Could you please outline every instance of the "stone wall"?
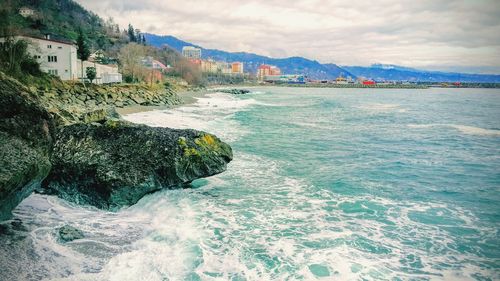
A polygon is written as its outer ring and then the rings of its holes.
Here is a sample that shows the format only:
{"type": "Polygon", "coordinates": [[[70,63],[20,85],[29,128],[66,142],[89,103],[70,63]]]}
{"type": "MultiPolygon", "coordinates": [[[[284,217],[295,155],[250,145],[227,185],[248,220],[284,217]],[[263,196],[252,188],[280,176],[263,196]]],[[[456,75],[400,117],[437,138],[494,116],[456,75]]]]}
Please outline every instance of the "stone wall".
{"type": "Polygon", "coordinates": [[[72,123],[94,121],[93,119],[85,120],[86,116],[92,115],[96,112],[102,112],[111,110],[115,107],[123,108],[122,107],[138,105],[149,106],[172,106],[182,103],[174,88],[157,85],[150,87],[146,85],[129,84],[111,85],[88,85],[85,87],[80,84],[62,83],[56,87],[32,89],[36,92],[45,107],[54,117],[59,125],[67,125],[72,123]]]}

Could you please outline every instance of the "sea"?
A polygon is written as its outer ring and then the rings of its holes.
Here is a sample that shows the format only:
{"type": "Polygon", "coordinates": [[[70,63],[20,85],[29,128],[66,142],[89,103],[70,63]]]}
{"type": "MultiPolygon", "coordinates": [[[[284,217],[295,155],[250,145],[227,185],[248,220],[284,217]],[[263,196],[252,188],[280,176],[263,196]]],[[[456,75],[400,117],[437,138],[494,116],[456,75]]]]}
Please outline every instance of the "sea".
{"type": "Polygon", "coordinates": [[[37,194],[31,195],[14,212],[13,233],[0,235],[0,280],[233,280],[500,280],[500,89],[358,89],[255,87],[248,95],[235,95],[213,92],[199,99],[193,104],[173,109],[136,113],[125,116],[128,121],[160,127],[191,128],[213,133],[233,147],[234,159],[223,174],[193,181],[191,189],[165,190],[147,195],[135,205],[113,212],[78,206],[55,197],[37,194]],[[85,238],[64,244],[57,242],[57,229],[67,223],[85,232],[85,238]]]}

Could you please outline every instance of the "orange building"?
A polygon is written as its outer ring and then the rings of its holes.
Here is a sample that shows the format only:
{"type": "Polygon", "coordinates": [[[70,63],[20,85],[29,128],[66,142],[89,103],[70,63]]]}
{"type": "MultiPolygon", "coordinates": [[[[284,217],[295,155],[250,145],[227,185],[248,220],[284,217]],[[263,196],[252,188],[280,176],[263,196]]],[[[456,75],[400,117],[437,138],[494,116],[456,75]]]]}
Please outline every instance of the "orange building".
{"type": "Polygon", "coordinates": [[[244,70],[243,72],[243,63],[241,62],[233,62],[231,65],[233,75],[234,74],[243,74],[244,70]]]}
{"type": "Polygon", "coordinates": [[[270,73],[270,75],[281,75],[281,70],[277,67],[275,66],[271,66],[270,73]]]}
{"type": "Polygon", "coordinates": [[[265,76],[272,76],[281,75],[281,71],[278,67],[269,65],[261,64],[258,69],[257,76],[259,80],[264,80],[265,76]]]}

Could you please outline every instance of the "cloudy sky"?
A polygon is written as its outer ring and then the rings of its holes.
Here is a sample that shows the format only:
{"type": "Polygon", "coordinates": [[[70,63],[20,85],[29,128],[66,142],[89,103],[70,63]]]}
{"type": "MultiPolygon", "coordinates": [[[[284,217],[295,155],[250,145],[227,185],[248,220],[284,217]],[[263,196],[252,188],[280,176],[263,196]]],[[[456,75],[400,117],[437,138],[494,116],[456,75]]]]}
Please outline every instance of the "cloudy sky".
{"type": "Polygon", "coordinates": [[[171,35],[207,48],[214,48],[230,51],[246,51],[274,57],[302,56],[326,63],[332,62],[342,65],[368,65],[374,63],[394,64],[431,69],[492,73],[500,73],[500,0],[364,0],[358,1],[330,0],[135,0],[77,0],[80,4],[105,18],[112,17],[123,29],[130,22],[143,31],[164,35],[171,35]]]}

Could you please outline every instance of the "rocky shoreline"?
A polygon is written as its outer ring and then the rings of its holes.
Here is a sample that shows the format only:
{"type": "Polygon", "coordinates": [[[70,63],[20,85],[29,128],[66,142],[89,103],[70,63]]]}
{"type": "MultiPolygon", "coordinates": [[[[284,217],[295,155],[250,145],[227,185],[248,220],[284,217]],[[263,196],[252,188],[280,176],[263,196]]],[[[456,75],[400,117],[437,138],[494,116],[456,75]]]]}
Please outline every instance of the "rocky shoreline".
{"type": "Polygon", "coordinates": [[[90,86],[63,83],[47,88],[29,88],[0,72],[0,220],[10,219],[12,209],[35,190],[49,194],[53,194],[72,202],[113,210],[134,204],[146,194],[164,188],[182,187],[196,179],[211,176],[225,171],[227,165],[232,159],[232,148],[213,135],[195,130],[177,130],[166,128],[154,128],[123,121],[115,108],[136,105],[149,106],[173,106],[183,103],[173,87],[149,87],[144,85],[90,86]]]}
{"type": "Polygon", "coordinates": [[[162,85],[156,85],[152,87],[145,85],[130,84],[120,85],[90,85],[84,86],[80,84],[68,83],[58,83],[54,87],[46,88],[32,88],[31,91],[35,93],[43,107],[49,111],[59,125],[67,125],[82,122],[88,123],[93,121],[101,119],[112,110],[118,108],[123,108],[131,106],[164,106],[169,107],[181,104],[182,100],[177,94],[175,88],[162,85]]]}

